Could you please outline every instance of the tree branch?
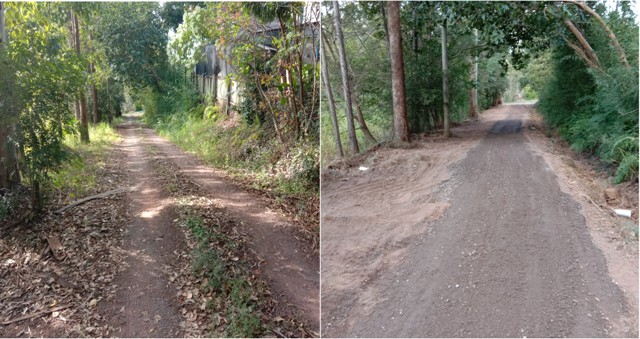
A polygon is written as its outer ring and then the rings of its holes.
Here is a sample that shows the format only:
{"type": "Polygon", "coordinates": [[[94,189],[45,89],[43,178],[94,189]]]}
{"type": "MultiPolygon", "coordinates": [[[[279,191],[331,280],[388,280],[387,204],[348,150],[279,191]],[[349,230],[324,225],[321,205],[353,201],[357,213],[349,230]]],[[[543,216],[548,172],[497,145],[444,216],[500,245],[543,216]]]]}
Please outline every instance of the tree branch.
{"type": "Polygon", "coordinates": [[[613,32],[605,22],[600,15],[588,6],[585,2],[581,1],[569,0],[565,0],[565,2],[573,4],[577,6],[585,12],[592,16],[605,31],[609,37],[612,43],[616,49],[621,61],[626,67],[629,71],[631,67],[629,64],[625,53],[617,38],[613,32]]]}
{"type": "MultiPolygon", "coordinates": [[[[565,18],[564,23],[569,29],[577,39],[582,47],[577,49],[575,44],[569,44],[569,46],[575,50],[580,55],[586,60],[587,60],[589,65],[593,65],[597,70],[602,70],[599,60],[593,49],[583,35],[573,23],[573,22],[565,18]],[[578,49],[582,51],[580,53],[578,49]]],[[[564,40],[569,43],[567,39],[564,40]]]]}

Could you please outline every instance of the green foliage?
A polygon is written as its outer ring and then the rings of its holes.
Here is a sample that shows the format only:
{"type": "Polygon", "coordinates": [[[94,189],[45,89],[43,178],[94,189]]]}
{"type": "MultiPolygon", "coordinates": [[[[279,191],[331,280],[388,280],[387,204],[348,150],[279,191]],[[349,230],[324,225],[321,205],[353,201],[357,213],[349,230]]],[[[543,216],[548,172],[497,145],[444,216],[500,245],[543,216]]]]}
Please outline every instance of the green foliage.
{"type": "MultiPolygon", "coordinates": [[[[541,93],[539,107],[548,122],[559,129],[560,133],[571,145],[572,149],[598,157],[603,163],[611,165],[616,183],[638,179],[638,67],[628,69],[621,64],[617,52],[611,47],[609,38],[598,25],[585,24],[583,28],[587,39],[597,54],[603,67],[603,72],[590,68],[567,46],[559,45],[554,48],[550,58],[551,68],[551,78],[541,93]]],[[[620,13],[612,12],[605,18],[618,37],[632,65],[638,65],[638,28],[635,22],[629,18],[621,17],[620,13]]]]}
{"type": "Polygon", "coordinates": [[[134,88],[139,89],[150,86],[158,90],[162,87],[162,78],[159,70],[164,67],[167,61],[166,47],[167,39],[167,31],[163,28],[163,24],[159,14],[158,4],[151,2],[125,2],[123,3],[104,3],[100,11],[100,15],[96,19],[96,39],[105,47],[104,52],[112,71],[118,78],[134,88]]]}
{"type": "Polygon", "coordinates": [[[639,159],[638,154],[629,154],[622,158],[619,164],[615,174],[614,182],[619,183],[630,180],[638,179],[638,167],[639,159]]]}
{"type": "Polygon", "coordinates": [[[196,275],[206,278],[209,288],[215,291],[224,302],[227,321],[224,337],[256,337],[260,332],[260,320],[254,295],[254,288],[242,275],[235,273],[237,270],[230,270],[224,258],[229,247],[236,247],[229,239],[216,232],[216,228],[209,225],[199,216],[190,215],[185,218],[184,223],[190,230],[199,245],[194,251],[193,271],[196,275]],[[213,247],[209,245],[213,241],[223,247],[213,247]]]}
{"type": "Polygon", "coordinates": [[[186,150],[194,153],[207,162],[217,167],[224,168],[236,174],[256,181],[258,188],[271,190],[277,195],[317,194],[319,173],[318,146],[312,142],[302,140],[293,145],[280,144],[273,136],[265,133],[258,124],[250,124],[243,120],[236,121],[213,114],[206,118],[207,112],[212,113],[213,108],[200,107],[186,112],[173,114],[166,120],[156,124],[157,129],[165,136],[186,150]]]}
{"type": "Polygon", "coordinates": [[[258,123],[264,129],[275,134],[283,143],[302,138],[317,139],[319,128],[317,119],[319,107],[318,96],[318,84],[319,72],[317,62],[304,63],[302,57],[306,49],[314,48],[314,41],[307,35],[298,21],[305,4],[298,2],[285,2],[277,4],[259,3],[248,4],[240,3],[207,3],[206,7],[193,9],[185,13],[183,22],[178,28],[175,36],[169,46],[173,62],[193,65],[202,59],[205,46],[214,44],[216,56],[223,63],[233,68],[233,72],[226,74],[226,81],[233,81],[239,85],[241,103],[234,109],[240,112],[249,124],[258,123]],[[276,17],[283,26],[276,32],[264,32],[264,25],[276,17]],[[288,77],[281,76],[286,72],[288,77]]]}
{"type": "Polygon", "coordinates": [[[2,222],[10,215],[15,211],[17,203],[17,200],[14,194],[3,194],[1,195],[0,196],[0,222],[2,222]]]}
{"type": "Polygon", "coordinates": [[[272,190],[278,194],[318,194],[318,141],[319,125],[317,117],[319,109],[317,77],[319,78],[317,63],[304,63],[301,57],[306,48],[314,48],[298,22],[304,3],[282,3],[276,4],[208,3],[203,7],[193,7],[185,12],[183,23],[177,28],[175,37],[170,43],[170,52],[175,63],[191,65],[201,60],[204,46],[214,44],[218,58],[233,68],[233,72],[226,75],[226,81],[233,81],[238,84],[240,103],[231,109],[233,115],[227,116],[226,106],[218,104],[207,106],[197,104],[197,98],[190,85],[180,85],[174,82],[167,86],[168,95],[147,91],[140,94],[145,107],[145,118],[173,141],[217,167],[225,168],[244,178],[250,178],[258,188],[272,190]],[[262,31],[265,24],[276,17],[283,26],[279,31],[266,34],[262,31]],[[265,45],[274,47],[266,50],[265,45]],[[283,77],[285,70],[289,77],[283,77]]]}
{"type": "MultiPolygon", "coordinates": [[[[137,93],[138,99],[145,111],[144,118],[148,124],[153,125],[170,118],[171,115],[180,112],[187,112],[198,106],[199,98],[191,83],[186,83],[180,70],[176,67],[167,65],[162,71],[164,87],[163,85],[163,91],[159,91],[152,87],[145,88],[137,93]]],[[[202,111],[199,112],[200,116],[202,116],[202,111]]]]}
{"type": "MultiPolygon", "coordinates": [[[[403,34],[407,113],[410,130],[414,133],[432,132],[443,127],[442,42],[440,36],[440,26],[446,22],[449,30],[448,48],[450,120],[454,122],[463,121],[469,114],[469,93],[473,86],[478,86],[478,99],[481,109],[492,107],[505,90],[505,76],[504,61],[507,57],[507,48],[500,45],[500,39],[505,39],[503,31],[480,30],[477,48],[471,16],[479,15],[475,9],[486,11],[481,14],[487,17],[493,15],[492,5],[485,8],[477,4],[436,2],[408,2],[401,7],[401,22],[403,34]],[[477,85],[470,77],[470,57],[479,56],[479,76],[477,85]]],[[[342,4],[342,24],[347,60],[351,70],[349,75],[353,90],[352,96],[358,101],[365,120],[374,137],[379,141],[389,140],[392,120],[391,74],[386,34],[382,12],[385,3],[371,2],[359,2],[342,4]]],[[[327,14],[323,19],[324,48],[341,129],[345,131],[344,122],[346,118],[340,69],[337,55],[331,3],[324,3],[324,9],[327,14]]],[[[335,154],[332,150],[333,132],[328,108],[322,111],[322,161],[330,161],[335,154]]],[[[366,139],[357,131],[359,145],[369,146],[366,139]]],[[[323,107],[329,107],[323,90],[323,107]]],[[[506,7],[499,10],[508,12],[511,5],[506,7]]]]}
{"type": "Polygon", "coordinates": [[[523,77],[522,85],[526,87],[527,86],[536,93],[536,97],[542,93],[545,85],[550,79],[552,70],[551,59],[551,51],[547,50],[533,58],[523,71],[524,79],[523,77]]]}
{"type": "Polygon", "coordinates": [[[101,83],[98,87],[98,108],[102,115],[108,119],[112,119],[121,116],[123,112],[123,105],[125,101],[124,86],[121,82],[114,81],[113,79],[107,79],[106,81],[101,83]]]}
{"type": "Polygon", "coordinates": [[[290,156],[290,160],[284,162],[288,165],[286,173],[295,180],[292,182],[302,183],[301,189],[296,191],[301,192],[305,190],[313,190],[313,188],[319,186],[319,153],[317,145],[304,142],[300,142],[293,147],[290,156]]]}
{"type": "Polygon", "coordinates": [[[260,332],[260,318],[256,316],[254,308],[253,295],[253,290],[249,284],[244,279],[236,278],[230,281],[231,288],[230,297],[231,301],[229,311],[229,323],[226,329],[225,336],[241,338],[254,337],[260,332]]]}
{"type": "Polygon", "coordinates": [[[92,137],[92,142],[88,144],[81,143],[80,140],[72,135],[65,136],[64,141],[64,148],[69,155],[67,161],[63,162],[56,171],[51,173],[49,184],[53,193],[59,193],[67,199],[71,200],[88,195],[94,191],[98,178],[100,174],[100,170],[104,168],[108,150],[120,139],[117,133],[108,123],[99,123],[101,124],[89,126],[89,132],[92,137]]]}
{"type": "Polygon", "coordinates": [[[15,66],[17,89],[24,101],[24,106],[19,115],[15,141],[20,151],[20,160],[27,179],[32,183],[46,181],[50,172],[57,169],[68,154],[61,144],[65,134],[74,133],[74,119],[71,113],[70,104],[78,90],[85,82],[84,70],[86,65],[84,60],[76,55],[68,46],[66,39],[68,35],[65,25],[66,13],[63,7],[50,3],[8,3],[6,13],[10,44],[7,49],[10,59],[15,66]]]}
{"type": "MultiPolygon", "coordinates": [[[[0,126],[12,126],[16,121],[20,111],[23,109],[24,102],[23,104],[22,92],[16,83],[17,79],[15,67],[9,58],[4,48],[0,48],[0,107],[2,107],[2,114],[0,114],[0,126]]],[[[0,145],[0,147],[4,147],[4,145],[0,145]]]]}
{"type": "MultiPolygon", "coordinates": [[[[353,71],[350,75],[350,80],[354,90],[352,95],[360,104],[364,118],[375,138],[380,141],[390,137],[390,131],[392,120],[391,72],[389,56],[383,29],[377,17],[368,17],[368,11],[361,10],[369,5],[371,13],[379,13],[378,3],[370,3],[348,3],[341,7],[342,24],[347,60],[353,71]],[[364,40],[360,37],[371,37],[364,40]]],[[[329,80],[331,84],[336,104],[338,119],[341,125],[341,131],[346,133],[346,111],[335,34],[335,29],[332,16],[327,15],[322,18],[323,39],[325,55],[329,72],[329,80]]],[[[323,160],[331,160],[323,157],[329,154],[333,154],[333,132],[325,89],[322,93],[323,106],[321,122],[322,126],[323,160]]],[[[356,132],[359,144],[368,147],[367,141],[361,131],[357,128],[356,132]]],[[[332,13],[332,6],[329,2],[323,4],[325,12],[332,13]]],[[[408,81],[407,90],[415,89],[408,81]]],[[[347,141],[344,133],[342,141],[347,141]]],[[[405,58],[406,65],[411,63],[405,58]]],[[[410,70],[406,69],[405,73],[409,74],[410,70]]],[[[422,80],[428,80],[426,76],[422,80]]]]}
{"type": "Polygon", "coordinates": [[[171,29],[175,30],[183,21],[183,17],[186,10],[195,6],[203,7],[206,4],[203,2],[165,2],[162,6],[160,14],[163,22],[163,27],[168,30],[171,29]]]}
{"type": "Polygon", "coordinates": [[[479,66],[483,71],[479,72],[478,81],[479,94],[478,95],[478,105],[481,110],[487,109],[494,106],[496,102],[503,94],[507,87],[506,71],[502,62],[505,57],[503,53],[498,53],[486,58],[480,59],[479,66]]]}

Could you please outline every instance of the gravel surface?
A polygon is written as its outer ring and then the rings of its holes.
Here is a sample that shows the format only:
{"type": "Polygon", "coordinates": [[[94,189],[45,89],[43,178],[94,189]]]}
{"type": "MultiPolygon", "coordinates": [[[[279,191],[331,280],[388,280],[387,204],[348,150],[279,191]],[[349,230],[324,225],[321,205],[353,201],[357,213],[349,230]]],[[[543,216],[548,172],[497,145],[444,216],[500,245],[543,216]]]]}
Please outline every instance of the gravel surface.
{"type": "MultiPolygon", "coordinates": [[[[432,218],[414,226],[415,235],[391,248],[399,256],[374,272],[369,271],[366,282],[348,292],[325,296],[323,287],[323,336],[330,337],[603,337],[611,335],[613,324],[625,314],[624,295],[608,274],[605,257],[593,242],[578,203],[560,189],[555,174],[541,157],[533,154],[527,138],[521,133],[522,120],[508,113],[515,108],[505,108],[505,118],[494,123],[480,143],[469,150],[464,159],[450,167],[451,175],[441,183],[434,195],[437,200],[451,204],[439,219],[432,218]]],[[[400,219],[387,218],[379,221],[381,229],[396,230],[400,219]]],[[[375,251],[364,252],[359,260],[365,265],[376,260],[375,251]]],[[[399,183],[395,190],[412,190],[416,185],[399,183]]],[[[344,228],[359,227],[353,224],[342,224],[344,228]]],[[[326,231],[323,224],[323,250],[326,231]]],[[[390,248],[377,248],[382,252],[390,248]]]]}

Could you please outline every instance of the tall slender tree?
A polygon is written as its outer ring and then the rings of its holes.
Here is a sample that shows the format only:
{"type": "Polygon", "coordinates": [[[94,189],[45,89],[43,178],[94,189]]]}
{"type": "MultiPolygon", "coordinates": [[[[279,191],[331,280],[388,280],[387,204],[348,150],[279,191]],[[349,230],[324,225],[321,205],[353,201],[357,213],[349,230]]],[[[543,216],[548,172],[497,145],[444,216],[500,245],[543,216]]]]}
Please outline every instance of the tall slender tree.
{"type": "Polygon", "coordinates": [[[350,90],[351,96],[356,113],[355,117],[359,124],[360,128],[368,142],[375,144],[377,142],[375,138],[370,131],[366,123],[357,95],[357,88],[354,80],[352,83],[351,79],[354,79],[355,75],[352,69],[350,64],[348,64],[348,68],[350,79],[350,85],[353,87],[350,90]]]}
{"type": "Polygon", "coordinates": [[[12,122],[14,106],[17,100],[11,92],[15,87],[15,78],[12,69],[5,58],[4,52],[8,41],[5,26],[5,16],[4,14],[5,6],[4,2],[0,2],[0,102],[0,107],[2,107],[2,112],[0,115],[0,188],[10,188],[20,182],[17,160],[13,143],[9,142],[10,137],[13,133],[14,120],[12,122]]]}
{"type": "Polygon", "coordinates": [[[410,142],[410,137],[407,119],[405,78],[404,69],[402,38],[400,20],[400,13],[399,2],[389,1],[387,4],[388,26],[392,76],[392,91],[394,118],[394,132],[396,140],[410,142]]]}
{"type": "Polygon", "coordinates": [[[0,47],[6,42],[7,38],[5,27],[4,8],[4,2],[0,2],[0,47]]]}
{"type": "Polygon", "coordinates": [[[337,150],[341,158],[345,156],[343,151],[340,137],[339,126],[337,118],[335,103],[329,77],[329,73],[326,62],[326,58],[324,50],[320,53],[321,61],[321,66],[322,78],[323,84],[327,94],[333,129],[334,139],[337,150]]]}
{"type": "Polygon", "coordinates": [[[347,117],[348,134],[351,150],[354,153],[359,153],[359,148],[356,136],[352,108],[352,104],[347,64],[344,41],[340,19],[340,10],[338,1],[333,1],[334,17],[334,22],[338,44],[338,51],[339,55],[345,102],[347,117]]]}
{"type": "Polygon", "coordinates": [[[445,19],[441,27],[442,53],[443,96],[443,111],[444,137],[450,137],[449,114],[449,74],[448,67],[447,44],[447,23],[445,19]]]}
{"type": "MultiPolygon", "coordinates": [[[[96,124],[100,122],[100,113],[98,107],[98,101],[97,80],[95,77],[96,72],[95,71],[95,65],[92,59],[89,64],[89,73],[91,76],[91,82],[90,87],[92,99],[93,123],[96,124]]],[[[93,45],[93,39],[91,33],[89,35],[89,45],[90,52],[92,55],[95,51],[93,45]]]]}
{"type": "MultiPolygon", "coordinates": [[[[469,79],[473,82],[473,86],[469,92],[469,117],[475,118],[479,115],[478,102],[478,57],[473,55],[469,55],[470,74],[469,79]]],[[[474,31],[474,46],[477,50],[478,42],[478,31],[476,28],[474,31]]]]}
{"type": "MultiPolygon", "coordinates": [[[[81,88],[78,95],[78,102],[76,107],[78,107],[78,113],[80,117],[80,136],[83,143],[90,143],[88,128],[88,121],[87,104],[85,95],[83,87],[81,88]]],[[[76,52],[80,56],[81,54],[80,31],[78,16],[72,9],[71,14],[74,47],[76,52]]]]}

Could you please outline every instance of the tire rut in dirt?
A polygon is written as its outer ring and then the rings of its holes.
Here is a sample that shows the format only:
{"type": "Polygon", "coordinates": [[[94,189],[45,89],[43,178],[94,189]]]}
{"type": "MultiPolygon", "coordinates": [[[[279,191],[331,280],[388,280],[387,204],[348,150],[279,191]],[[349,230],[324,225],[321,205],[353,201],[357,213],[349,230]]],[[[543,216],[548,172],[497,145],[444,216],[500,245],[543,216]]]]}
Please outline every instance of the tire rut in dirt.
{"type": "Polygon", "coordinates": [[[119,275],[116,282],[119,288],[114,299],[101,306],[102,311],[113,325],[119,328],[113,335],[124,337],[181,337],[183,332],[180,326],[181,317],[178,311],[178,304],[175,298],[175,287],[169,283],[164,270],[174,264],[173,257],[174,251],[185,246],[184,234],[172,225],[172,221],[177,215],[167,203],[168,197],[155,180],[154,170],[144,149],[147,144],[138,137],[138,126],[130,123],[121,129],[125,142],[123,146],[128,153],[129,172],[132,184],[139,185],[138,190],[129,195],[131,221],[130,225],[122,225],[126,239],[124,245],[128,255],[126,262],[127,269],[119,275]]]}
{"type": "Polygon", "coordinates": [[[271,210],[266,203],[262,202],[262,198],[237,186],[195,157],[181,150],[173,144],[161,138],[148,128],[143,128],[140,133],[160,151],[165,154],[167,159],[176,164],[189,179],[215,195],[217,200],[231,217],[238,221],[242,229],[249,237],[249,249],[259,261],[263,262],[263,272],[272,292],[280,301],[277,312],[285,315],[294,316],[305,322],[314,331],[319,331],[319,259],[317,254],[313,252],[295,222],[271,210]]]}
{"type": "Polygon", "coordinates": [[[602,337],[610,335],[612,323],[624,313],[624,301],[622,293],[609,277],[604,256],[592,241],[578,204],[560,190],[555,175],[541,157],[532,154],[525,137],[518,132],[521,128],[521,122],[505,120],[496,124],[489,135],[457,165],[442,191],[450,192],[451,205],[440,220],[429,226],[431,235],[408,244],[406,261],[381,275],[375,282],[363,287],[362,293],[375,293],[382,302],[378,303],[369,314],[362,314],[356,302],[346,305],[349,311],[341,311],[352,317],[346,326],[324,332],[328,336],[403,337],[496,337],[559,337],[563,336],[602,337]]]}

